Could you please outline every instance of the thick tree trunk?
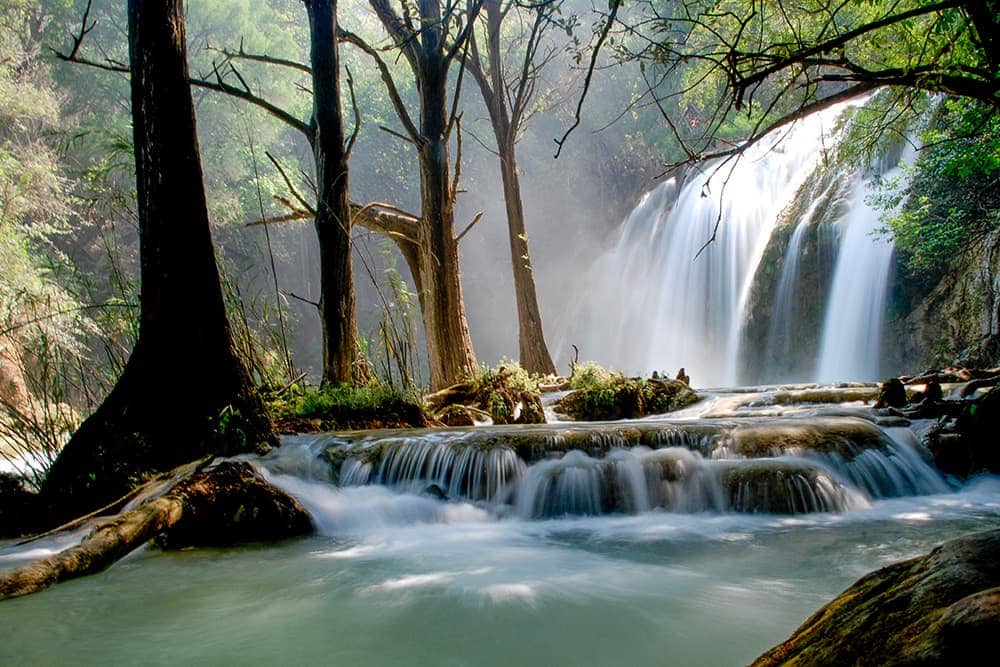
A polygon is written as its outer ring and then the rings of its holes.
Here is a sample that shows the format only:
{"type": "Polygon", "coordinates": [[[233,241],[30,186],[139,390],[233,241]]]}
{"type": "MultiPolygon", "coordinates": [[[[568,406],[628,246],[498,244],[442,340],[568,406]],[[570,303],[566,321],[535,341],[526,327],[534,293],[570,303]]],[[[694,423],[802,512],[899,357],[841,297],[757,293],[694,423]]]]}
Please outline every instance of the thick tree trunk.
{"type": "Polygon", "coordinates": [[[555,374],[556,370],[545,341],[537,297],[532,264],[530,256],[516,161],[515,147],[511,144],[500,150],[501,170],[508,225],[508,230],[518,317],[520,365],[529,372],[546,375],[555,374]]]}
{"type": "Polygon", "coordinates": [[[148,471],[167,469],[210,452],[248,450],[273,439],[270,424],[249,376],[232,345],[209,226],[191,94],[188,82],[182,0],[130,0],[128,7],[132,102],[141,253],[140,335],[121,378],[98,410],[86,420],[64,449],[49,474],[42,491],[54,503],[52,520],[80,514],[120,496],[148,471]]]}
{"type": "Polygon", "coordinates": [[[320,315],[323,337],[323,382],[332,384],[349,383],[355,380],[358,374],[356,341],[357,335],[352,271],[350,206],[348,196],[348,168],[343,129],[339,67],[339,47],[337,39],[337,0],[304,0],[310,23],[313,94],[313,143],[318,189],[317,213],[315,219],[320,255],[320,315]]]}
{"type": "Polygon", "coordinates": [[[422,206],[417,253],[417,281],[427,346],[431,389],[441,389],[476,368],[476,360],[468,327],[461,284],[458,244],[455,238],[453,198],[447,138],[449,115],[447,109],[447,66],[437,32],[426,29],[421,36],[421,74],[419,80],[420,110],[420,132],[424,140],[419,149],[422,206]]]}

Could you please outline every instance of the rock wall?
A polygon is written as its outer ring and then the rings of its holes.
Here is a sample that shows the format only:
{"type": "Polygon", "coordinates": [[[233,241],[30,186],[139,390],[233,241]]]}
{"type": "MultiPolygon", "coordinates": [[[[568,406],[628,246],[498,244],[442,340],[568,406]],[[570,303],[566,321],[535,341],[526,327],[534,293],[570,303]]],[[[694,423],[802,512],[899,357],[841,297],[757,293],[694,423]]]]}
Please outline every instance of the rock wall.
{"type": "Polygon", "coordinates": [[[845,198],[851,179],[838,171],[819,166],[799,190],[792,202],[783,212],[766,248],[755,276],[747,305],[741,338],[740,381],[747,384],[811,379],[814,373],[824,320],[824,311],[837,254],[837,229],[834,223],[845,213],[845,198]],[[776,312],[781,280],[788,258],[788,246],[798,224],[806,224],[799,251],[797,273],[789,300],[791,307],[784,315],[776,312]]]}
{"type": "Polygon", "coordinates": [[[1000,365],[1000,230],[996,230],[955,259],[951,268],[933,290],[910,307],[904,307],[886,323],[884,349],[890,374],[909,372],[956,363],[972,367],[991,367],[1000,365]]]}

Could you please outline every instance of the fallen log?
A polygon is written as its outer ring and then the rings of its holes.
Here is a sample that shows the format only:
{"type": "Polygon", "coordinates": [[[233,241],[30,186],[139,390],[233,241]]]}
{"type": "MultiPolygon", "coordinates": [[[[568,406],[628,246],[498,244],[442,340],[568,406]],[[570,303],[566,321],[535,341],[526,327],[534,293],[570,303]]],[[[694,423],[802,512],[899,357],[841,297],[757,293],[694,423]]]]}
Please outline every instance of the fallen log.
{"type": "Polygon", "coordinates": [[[180,548],[188,546],[224,546],[245,542],[278,540],[310,532],[313,528],[308,514],[296,500],[270,484],[246,462],[224,461],[208,468],[196,470],[181,478],[165,492],[111,518],[99,521],[94,529],[78,545],[0,575],[0,600],[34,593],[60,582],[102,571],[135,549],[153,540],[162,548],[180,548]]]}

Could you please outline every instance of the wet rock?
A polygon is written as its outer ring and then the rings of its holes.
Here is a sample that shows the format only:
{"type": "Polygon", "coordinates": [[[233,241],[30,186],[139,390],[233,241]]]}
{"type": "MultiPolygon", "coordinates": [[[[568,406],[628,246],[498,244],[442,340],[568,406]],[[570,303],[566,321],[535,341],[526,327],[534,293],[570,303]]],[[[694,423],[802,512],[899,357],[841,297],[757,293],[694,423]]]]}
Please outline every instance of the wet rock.
{"type": "Polygon", "coordinates": [[[750,458],[755,458],[810,451],[826,454],[834,453],[846,460],[851,460],[858,454],[869,449],[886,449],[892,442],[882,430],[867,420],[850,417],[830,417],[805,420],[774,420],[766,423],[741,425],[734,429],[731,436],[734,449],[741,455],[750,458]]]}
{"type": "Polygon", "coordinates": [[[840,511],[847,509],[848,497],[844,488],[833,481],[825,470],[819,466],[800,462],[768,460],[758,461],[742,461],[729,467],[721,475],[722,487],[727,495],[728,507],[736,511],[787,514],[840,511]]]}
{"type": "Polygon", "coordinates": [[[657,379],[616,378],[610,385],[581,389],[570,393],[559,402],[558,407],[560,411],[575,420],[588,421],[605,421],[636,418],[652,414],[668,413],[685,407],[699,400],[699,396],[684,383],[677,380],[657,379]]]}
{"type": "Polygon", "coordinates": [[[514,423],[523,424],[542,424],[546,423],[546,419],[540,393],[536,392],[522,392],[520,398],[521,411],[514,423]]]}
{"type": "Polygon", "coordinates": [[[439,500],[448,500],[447,496],[445,492],[439,485],[435,484],[431,484],[424,488],[423,494],[432,497],[439,500]]]}
{"type": "Polygon", "coordinates": [[[882,383],[880,387],[880,391],[874,407],[879,408],[892,407],[899,408],[905,406],[908,402],[904,385],[900,379],[896,378],[892,378],[882,383]]]}
{"type": "Polygon", "coordinates": [[[453,404],[447,406],[434,417],[439,421],[448,426],[474,426],[475,422],[471,413],[464,405],[453,404]]]}
{"type": "Polygon", "coordinates": [[[962,404],[963,408],[957,418],[943,417],[925,433],[924,442],[933,457],[935,466],[943,472],[963,479],[982,472],[1000,473],[1000,448],[997,444],[997,435],[1000,431],[1000,391],[993,389],[979,399],[962,404]]]}
{"type": "Polygon", "coordinates": [[[207,470],[196,474],[181,482],[170,494],[179,496],[183,504],[183,516],[155,540],[160,547],[173,549],[194,546],[225,546],[241,543],[279,540],[309,533],[313,530],[310,516],[297,500],[270,484],[248,462],[224,461],[207,470]]]}
{"type": "Polygon", "coordinates": [[[936,548],[927,555],[886,567],[863,577],[807,620],[789,639],[760,656],[753,664],[759,667],[790,664],[805,665],[913,665],[978,664],[994,653],[1000,618],[1000,529],[957,539],[936,548]]]}

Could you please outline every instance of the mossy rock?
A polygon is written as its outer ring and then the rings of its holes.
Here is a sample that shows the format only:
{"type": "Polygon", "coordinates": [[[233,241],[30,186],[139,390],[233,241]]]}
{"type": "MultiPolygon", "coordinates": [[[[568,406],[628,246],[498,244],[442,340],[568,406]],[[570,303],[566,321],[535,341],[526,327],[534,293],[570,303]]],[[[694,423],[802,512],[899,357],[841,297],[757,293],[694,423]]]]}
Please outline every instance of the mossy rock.
{"type": "Polygon", "coordinates": [[[863,577],[803,623],[789,639],[758,657],[752,665],[759,667],[786,665],[945,665],[980,664],[993,653],[1000,624],[1000,529],[956,539],[936,548],[926,555],[886,567],[863,577]]]}
{"type": "Polygon", "coordinates": [[[606,384],[579,389],[570,393],[559,402],[559,410],[576,421],[605,421],[637,418],[653,414],[668,413],[685,407],[699,400],[698,395],[684,382],[667,379],[642,379],[616,377],[606,384]]]}
{"type": "Polygon", "coordinates": [[[839,455],[846,460],[851,460],[858,454],[869,449],[885,450],[892,442],[883,431],[867,420],[850,417],[827,417],[804,420],[774,420],[758,424],[740,425],[732,431],[731,438],[735,451],[745,457],[752,458],[776,456],[800,450],[839,455]]]}
{"type": "Polygon", "coordinates": [[[368,406],[330,405],[314,413],[301,415],[289,414],[280,415],[275,419],[277,430],[281,433],[318,433],[345,430],[364,430],[421,427],[431,425],[422,407],[416,403],[402,398],[394,398],[377,405],[368,406]]]}
{"type": "Polygon", "coordinates": [[[184,510],[183,517],[155,540],[160,547],[173,549],[194,546],[227,546],[241,543],[279,540],[310,533],[314,529],[309,515],[296,499],[268,483],[248,462],[224,461],[209,469],[198,473],[183,481],[172,491],[183,498],[184,510]]]}
{"type": "Polygon", "coordinates": [[[434,417],[447,426],[474,426],[475,422],[470,412],[464,405],[453,404],[447,406],[434,417]]]}

